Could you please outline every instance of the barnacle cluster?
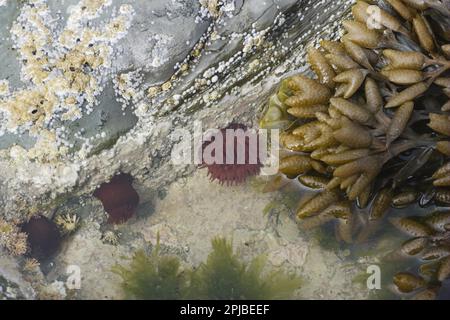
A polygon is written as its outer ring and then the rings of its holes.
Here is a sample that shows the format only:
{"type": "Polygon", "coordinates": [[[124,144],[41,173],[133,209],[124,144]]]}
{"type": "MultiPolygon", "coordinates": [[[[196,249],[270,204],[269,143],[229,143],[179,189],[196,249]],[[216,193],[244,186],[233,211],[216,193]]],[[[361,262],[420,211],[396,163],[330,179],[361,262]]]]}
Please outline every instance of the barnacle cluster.
{"type": "Polygon", "coordinates": [[[418,259],[420,263],[417,268],[417,273],[412,270],[397,273],[394,277],[394,284],[399,293],[415,299],[434,299],[437,295],[442,282],[450,276],[450,211],[438,211],[423,217],[411,217],[391,218],[390,221],[397,229],[411,238],[406,241],[396,250],[388,255],[388,258],[392,260],[407,259],[418,259]]]}
{"type": "Polygon", "coordinates": [[[27,241],[27,235],[19,229],[17,225],[11,222],[6,221],[0,217],[0,247],[4,247],[10,254],[19,256],[25,254],[28,248],[27,241]]]}
{"type": "Polygon", "coordinates": [[[302,200],[297,211],[300,227],[310,229],[335,220],[336,235],[344,242],[364,242],[377,230],[391,206],[401,208],[418,201],[423,206],[434,204],[446,206],[450,203],[450,140],[450,99],[450,1],[381,0],[377,1],[357,1],[352,8],[353,20],[342,21],[344,33],[339,41],[322,40],[319,47],[311,46],[307,53],[308,61],[316,76],[294,75],[283,80],[278,91],[271,99],[259,126],[266,128],[282,128],[283,132],[280,138],[281,147],[280,172],[290,178],[297,178],[301,184],[318,192],[311,198],[302,200]],[[355,204],[360,208],[354,211],[355,204]]]}
{"type": "Polygon", "coordinates": [[[25,88],[10,90],[9,79],[0,79],[0,112],[4,118],[4,123],[1,127],[1,132],[20,133],[27,131],[38,139],[37,146],[28,152],[29,156],[45,161],[53,160],[54,156],[65,155],[73,145],[68,139],[64,128],[54,127],[57,121],[74,121],[80,119],[84,114],[90,114],[98,104],[98,98],[104,88],[104,79],[109,70],[114,52],[113,47],[118,40],[124,37],[130,27],[134,12],[130,5],[121,5],[114,17],[101,26],[94,26],[92,21],[105,12],[112,2],[105,0],[97,0],[93,1],[81,0],[69,8],[66,26],[59,32],[57,21],[52,15],[51,5],[41,0],[24,1],[20,14],[11,29],[12,39],[15,44],[13,49],[17,51],[21,64],[20,78],[27,84],[25,88]]]}

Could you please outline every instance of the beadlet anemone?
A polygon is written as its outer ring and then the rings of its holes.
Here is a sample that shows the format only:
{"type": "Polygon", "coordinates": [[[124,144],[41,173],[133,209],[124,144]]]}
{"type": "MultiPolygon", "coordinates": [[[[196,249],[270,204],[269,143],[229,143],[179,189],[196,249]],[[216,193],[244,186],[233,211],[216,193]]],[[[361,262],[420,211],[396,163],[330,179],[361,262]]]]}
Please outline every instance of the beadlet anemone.
{"type": "Polygon", "coordinates": [[[256,133],[251,133],[245,125],[233,123],[225,128],[220,130],[221,134],[211,137],[210,141],[204,141],[202,148],[202,168],[206,167],[208,170],[208,174],[212,181],[218,180],[220,184],[233,185],[237,185],[243,183],[248,178],[259,174],[262,166],[259,154],[259,143],[256,133]],[[222,151],[222,157],[216,157],[216,150],[222,151]],[[243,161],[239,161],[239,154],[244,154],[243,161]],[[245,134],[245,138],[241,140],[239,133],[245,134]],[[229,154],[230,149],[234,150],[233,154],[229,154]],[[218,148],[222,143],[222,150],[218,148]],[[221,141],[216,141],[216,139],[221,139],[221,141]],[[208,160],[208,155],[212,158],[208,160]],[[229,138],[232,137],[233,141],[229,138]]]}
{"type": "Polygon", "coordinates": [[[117,224],[123,223],[130,219],[134,215],[139,203],[139,195],[133,187],[132,184],[133,179],[131,175],[122,173],[113,177],[110,182],[104,183],[94,192],[94,196],[100,200],[109,216],[108,223],[117,224]]]}
{"type": "Polygon", "coordinates": [[[61,241],[61,236],[57,226],[54,222],[50,220],[43,216],[34,216],[27,222],[22,225],[22,232],[26,232],[31,257],[41,260],[48,258],[54,254],[58,249],[60,245],[61,241]]]}

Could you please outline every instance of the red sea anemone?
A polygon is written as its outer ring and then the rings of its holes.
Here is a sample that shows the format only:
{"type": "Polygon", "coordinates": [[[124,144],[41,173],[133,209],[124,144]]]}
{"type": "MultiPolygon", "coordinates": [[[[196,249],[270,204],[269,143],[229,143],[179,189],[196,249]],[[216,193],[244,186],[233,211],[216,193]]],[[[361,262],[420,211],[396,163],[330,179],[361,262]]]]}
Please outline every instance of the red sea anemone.
{"type": "Polygon", "coordinates": [[[248,177],[258,175],[262,167],[259,155],[258,137],[256,133],[250,133],[248,129],[245,125],[232,123],[227,127],[220,130],[221,134],[219,137],[223,146],[222,150],[222,161],[215,161],[217,146],[220,146],[220,141],[216,142],[217,136],[213,135],[210,140],[203,143],[202,166],[208,168],[208,174],[212,180],[218,180],[221,184],[232,185],[242,184],[248,177]],[[239,139],[235,134],[232,139],[227,138],[227,132],[232,133],[237,133],[240,131],[245,133],[245,139],[239,139]],[[245,161],[238,161],[239,151],[245,156],[245,161]],[[234,150],[233,154],[227,154],[227,145],[229,150],[234,150]],[[209,155],[211,160],[207,161],[209,155]],[[250,137],[255,138],[250,140],[250,137]]]}
{"type": "Polygon", "coordinates": [[[110,182],[104,183],[94,192],[94,196],[100,200],[109,216],[108,223],[119,224],[125,222],[133,216],[139,203],[139,195],[133,187],[132,184],[133,178],[128,174],[120,174],[113,177],[110,182]]]}
{"type": "Polygon", "coordinates": [[[27,234],[27,238],[31,256],[39,260],[48,258],[55,253],[58,249],[60,245],[61,241],[61,236],[57,226],[54,222],[42,216],[36,216],[31,218],[28,222],[23,224],[21,230],[27,234]]]}

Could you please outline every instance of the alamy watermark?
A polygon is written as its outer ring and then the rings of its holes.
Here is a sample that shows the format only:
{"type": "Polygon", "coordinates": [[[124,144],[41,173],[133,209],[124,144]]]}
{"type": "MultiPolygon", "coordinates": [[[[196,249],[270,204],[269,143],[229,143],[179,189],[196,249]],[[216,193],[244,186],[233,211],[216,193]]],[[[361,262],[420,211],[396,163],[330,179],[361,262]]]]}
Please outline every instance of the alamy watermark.
{"type": "Polygon", "coordinates": [[[67,289],[72,290],[80,290],[81,288],[81,268],[77,265],[69,265],[66,270],[66,274],[68,275],[65,285],[66,284],[67,289]]]}
{"type": "Polygon", "coordinates": [[[367,271],[366,271],[369,276],[366,283],[369,290],[380,290],[381,288],[381,268],[377,265],[371,265],[367,267],[367,271]]]}

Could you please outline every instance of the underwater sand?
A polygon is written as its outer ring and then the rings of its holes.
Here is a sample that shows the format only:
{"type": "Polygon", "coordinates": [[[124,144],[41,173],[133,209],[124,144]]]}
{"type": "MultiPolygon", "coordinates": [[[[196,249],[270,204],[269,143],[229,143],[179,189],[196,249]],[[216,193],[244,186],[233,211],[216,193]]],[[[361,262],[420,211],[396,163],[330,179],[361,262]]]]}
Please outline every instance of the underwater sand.
{"type": "MultiPolygon", "coordinates": [[[[206,258],[211,249],[211,244],[209,240],[217,236],[223,236],[233,240],[233,244],[240,256],[247,261],[261,254],[267,255],[269,264],[275,268],[283,268],[302,277],[302,285],[293,298],[312,299],[366,299],[369,291],[360,284],[352,281],[361,271],[361,266],[345,258],[341,252],[328,251],[315,241],[310,241],[299,231],[295,222],[290,217],[281,217],[275,232],[274,227],[263,214],[265,206],[273,200],[273,194],[260,194],[249,184],[233,187],[226,187],[210,181],[205,170],[197,170],[192,176],[175,182],[169,186],[165,195],[154,203],[142,204],[139,208],[138,217],[116,229],[121,235],[120,244],[116,246],[105,244],[100,240],[101,236],[100,225],[87,220],[65,246],[56,259],[49,278],[56,277],[65,271],[66,266],[74,264],[80,266],[83,278],[81,289],[74,297],[81,299],[120,299],[122,295],[119,285],[121,279],[109,270],[116,264],[126,262],[121,256],[128,256],[147,242],[155,244],[158,231],[163,252],[177,255],[187,265],[197,265],[206,258]]],[[[91,208],[101,217],[103,213],[99,201],[92,201],[91,208]]]]}

